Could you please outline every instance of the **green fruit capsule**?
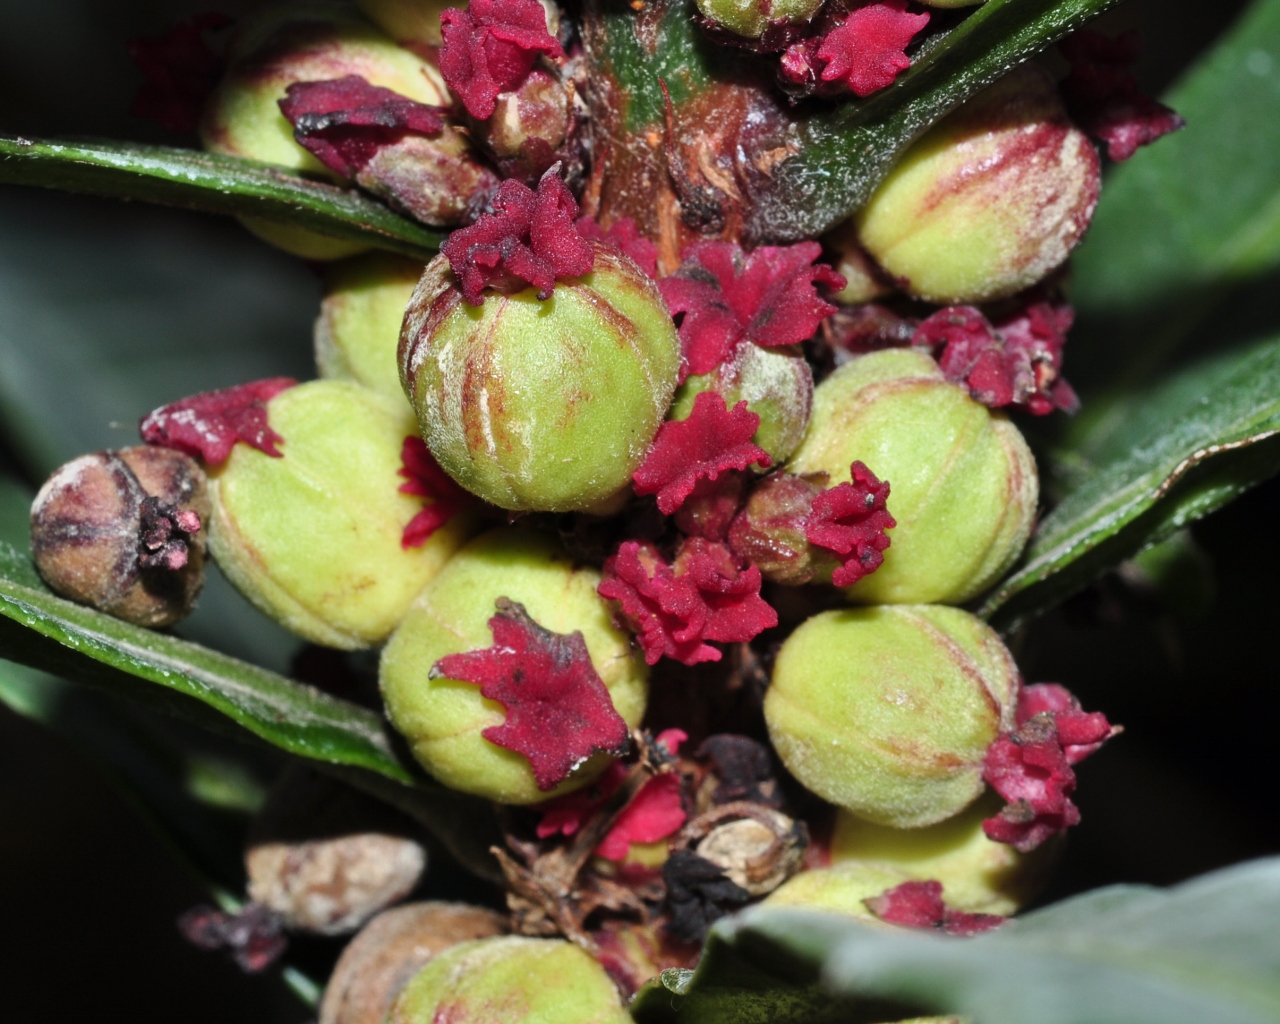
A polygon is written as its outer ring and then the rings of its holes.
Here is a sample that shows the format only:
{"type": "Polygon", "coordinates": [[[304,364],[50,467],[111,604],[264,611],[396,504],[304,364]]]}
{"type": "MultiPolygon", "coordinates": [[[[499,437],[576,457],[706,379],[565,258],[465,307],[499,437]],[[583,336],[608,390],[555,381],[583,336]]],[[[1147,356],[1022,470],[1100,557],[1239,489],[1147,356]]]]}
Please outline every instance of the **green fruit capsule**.
{"type": "Polygon", "coordinates": [[[938,824],[918,829],[904,829],[874,824],[845,811],[838,812],[829,852],[834,864],[855,863],[893,869],[919,881],[936,880],[943,884],[947,903],[963,912],[1013,915],[1039,892],[1062,847],[1054,841],[1025,854],[988,838],[982,828],[982,821],[999,813],[1005,802],[989,792],[960,814],[938,824]]]}
{"type": "Polygon", "coordinates": [[[961,387],[947,382],[931,356],[900,348],[864,355],[836,371],[815,390],[813,415],[804,441],[787,468],[793,475],[827,473],[831,486],[850,480],[850,464],[859,459],[892,488],[886,505],[898,523],[881,567],[844,592],[857,603],[962,603],[992,585],[1020,556],[1033,524],[1038,497],[1038,479],[1034,459],[1024,439],[1007,417],[974,401],[961,387]]]}
{"type": "Polygon", "coordinates": [[[764,707],[769,733],[777,753],[790,772],[810,791],[866,820],[899,828],[918,828],[948,819],[972,803],[983,792],[983,762],[990,743],[1012,727],[1018,675],[1013,659],[994,631],[968,612],[943,606],[883,606],[823,612],[809,619],[790,636],[779,652],[764,707]]]}
{"type": "Polygon", "coordinates": [[[910,876],[893,868],[855,862],[801,872],[765,898],[764,903],[771,907],[790,907],[831,912],[854,917],[870,922],[878,922],[878,918],[868,909],[864,901],[874,898],[911,880],[910,876]]]}
{"type": "Polygon", "coordinates": [[[244,444],[236,444],[228,460],[208,472],[213,510],[210,547],[224,573],[256,606],[294,632],[317,644],[353,650],[378,644],[391,633],[418,594],[465,539],[471,527],[468,517],[461,514],[433,533],[421,547],[405,549],[400,545],[404,527],[423,507],[423,499],[399,493],[402,445],[414,431],[414,420],[403,404],[348,381],[315,381],[286,390],[270,400],[267,407],[270,427],[283,438],[282,457],[274,458],[244,444]]]}
{"type": "Polygon", "coordinates": [[[421,263],[387,253],[372,253],[328,265],[324,273],[325,294],[314,330],[315,355],[320,374],[325,378],[353,380],[393,399],[404,401],[396,355],[404,312],[424,267],[421,263]]]}
{"type": "Polygon", "coordinates": [[[395,1002],[386,1024],[583,1024],[630,1024],[631,1018],[623,1008],[616,988],[605,971],[589,954],[565,940],[507,936],[482,939],[458,945],[436,956],[408,984],[395,1002]]]}
{"type": "Polygon", "coordinates": [[[761,37],[771,25],[782,23],[800,24],[811,19],[822,6],[823,0],[710,0],[697,0],[698,7],[703,16],[717,27],[737,35],[753,39],[761,37]]]}
{"type": "Polygon", "coordinates": [[[677,392],[669,417],[675,421],[688,418],[699,393],[710,390],[721,395],[730,410],[740,401],[747,401],[749,411],[760,415],[760,426],[751,440],[767,452],[775,464],[780,464],[792,455],[804,436],[810,417],[814,387],[811,368],[798,349],[790,347],[767,349],[749,342],[741,343],[731,357],[709,374],[690,376],[677,392]]]}
{"type": "Polygon", "coordinates": [[[406,313],[400,346],[400,377],[418,416],[422,435],[441,467],[463,487],[498,507],[521,511],[604,511],[622,497],[665,416],[675,390],[681,352],[674,325],[652,281],[614,248],[596,244],[593,270],[583,277],[558,281],[551,297],[542,302],[532,288],[511,295],[488,291],[480,307],[466,302],[443,255],[429,264],[406,313]]]}
{"type": "Polygon", "coordinates": [[[1040,69],[1025,65],[961,106],[910,147],[856,217],[859,241],[905,292],[938,304],[983,302],[1012,295],[1038,282],[1065,261],[1090,224],[1100,191],[1100,160],[1090,140],[1070,123],[1054,82],[1040,69]]]}
{"type": "Polygon", "coordinates": [[[551,792],[538,789],[529,761],[523,755],[490,742],[481,735],[485,729],[502,725],[507,715],[500,703],[482,697],[477,684],[442,677],[430,678],[433,665],[448,655],[490,648],[495,642],[489,624],[500,596],[519,603],[541,627],[563,635],[581,631],[592,664],[623,721],[633,730],[643,717],[648,694],[647,669],[642,657],[632,650],[629,637],[614,626],[607,603],[595,593],[601,577],[594,569],[576,564],[555,540],[522,529],[504,528],[488,532],[464,547],[422,592],[384,650],[380,668],[380,686],[393,725],[406,737],[417,760],[439,781],[452,788],[509,804],[532,804],[581,787],[599,775],[611,760],[607,755],[595,754],[551,792]]]}

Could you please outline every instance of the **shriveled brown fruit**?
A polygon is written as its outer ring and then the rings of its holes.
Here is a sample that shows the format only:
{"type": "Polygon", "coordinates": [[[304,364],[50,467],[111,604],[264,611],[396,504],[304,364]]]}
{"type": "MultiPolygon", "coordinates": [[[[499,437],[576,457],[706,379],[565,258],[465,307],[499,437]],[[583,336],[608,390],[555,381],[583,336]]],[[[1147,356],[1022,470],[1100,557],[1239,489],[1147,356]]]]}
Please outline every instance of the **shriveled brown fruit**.
{"type": "Polygon", "coordinates": [[[506,932],[506,919],[495,911],[458,903],[426,902],[409,904],[383,912],[370,921],[348,945],[334,967],[319,1010],[319,1024],[383,1024],[400,989],[434,956],[457,943],[502,934],[506,932]]]}
{"type": "Polygon", "coordinates": [[[276,912],[290,930],[332,935],[352,932],[382,910],[405,898],[414,888],[426,868],[427,852],[414,836],[413,824],[390,808],[329,779],[304,769],[290,769],[277,785],[251,831],[245,857],[249,897],[276,912]]]}
{"type": "Polygon", "coordinates": [[[206,531],[210,508],[204,471],[192,458],[174,450],[148,445],[83,455],[59,468],[42,487],[32,504],[31,541],[34,564],[48,585],[58,594],[138,625],[156,628],[171,625],[189,613],[203,585],[206,531]]]}

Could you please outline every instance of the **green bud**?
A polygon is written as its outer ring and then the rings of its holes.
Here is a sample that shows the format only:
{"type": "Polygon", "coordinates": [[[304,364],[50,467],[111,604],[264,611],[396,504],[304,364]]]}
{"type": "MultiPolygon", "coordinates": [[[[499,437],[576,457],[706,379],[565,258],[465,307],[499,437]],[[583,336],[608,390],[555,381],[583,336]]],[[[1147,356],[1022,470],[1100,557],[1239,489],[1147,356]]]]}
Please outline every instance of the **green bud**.
{"type": "Polygon", "coordinates": [[[396,351],[405,310],[424,268],[421,263],[388,253],[372,253],[358,258],[334,263],[325,269],[325,294],[314,330],[315,357],[322,377],[353,380],[387,396],[404,401],[404,392],[400,384],[396,351]]]}
{"type": "Polygon", "coordinates": [[[357,5],[363,14],[391,38],[402,45],[421,44],[437,48],[442,44],[440,14],[449,7],[466,8],[466,0],[357,0],[357,5]]]}
{"type": "Polygon", "coordinates": [[[422,592],[383,651],[379,683],[392,724],[406,737],[417,760],[439,781],[452,788],[509,804],[537,803],[589,783],[607,766],[611,758],[597,753],[550,793],[538,789],[527,758],[484,739],[482,730],[503,724],[506,715],[501,705],[482,697],[477,684],[429,676],[433,665],[447,655],[492,647],[494,640],[488,624],[500,596],[519,602],[540,626],[560,634],[582,633],[593,665],[619,714],[634,729],[643,717],[648,694],[647,667],[631,646],[629,636],[614,626],[607,603],[595,592],[601,578],[597,570],[577,563],[551,538],[511,527],[489,531],[463,548],[422,592]]]}
{"type": "Polygon", "coordinates": [[[809,619],[790,636],[779,652],[764,707],[770,737],[785,766],[807,789],[869,821],[901,828],[917,828],[948,819],[972,803],[983,790],[983,762],[990,743],[1012,727],[1018,675],[1013,659],[994,631],[968,612],[944,606],[889,606],[824,612],[809,619]]]}
{"type": "Polygon", "coordinates": [[[470,527],[468,516],[458,515],[417,548],[401,548],[403,527],[423,508],[422,499],[398,493],[404,437],[414,434],[414,421],[403,404],[350,382],[314,381],[282,392],[267,404],[270,427],[283,438],[282,457],[274,458],[245,444],[237,444],[226,461],[209,472],[213,512],[210,547],[224,573],[258,608],[312,643],[352,650],[380,643],[391,633],[417,595],[463,542],[470,527]]]}
{"type": "Polygon", "coordinates": [[[787,468],[796,475],[827,473],[831,487],[850,480],[850,464],[859,459],[892,488],[886,505],[897,521],[882,567],[846,591],[848,599],[861,603],[961,603],[987,589],[1019,558],[1033,525],[1038,497],[1038,479],[1033,455],[1016,427],[1004,416],[971,399],[962,388],[946,381],[932,357],[916,351],[895,348],[862,356],[836,371],[815,390],[813,417],[805,440],[787,468]]]}
{"type": "Polygon", "coordinates": [[[652,281],[611,247],[596,245],[594,270],[581,278],[560,280],[550,298],[541,302],[532,288],[510,295],[489,291],[478,308],[464,301],[443,255],[429,264],[406,314],[400,349],[401,379],[417,413],[423,436],[437,461],[459,484],[498,507],[523,511],[601,511],[623,495],[665,416],[675,389],[681,351],[674,325],[652,281]]]}
{"type": "Polygon", "coordinates": [[[386,1024],[444,1024],[450,1022],[473,1024],[630,1024],[631,1018],[623,1008],[616,988],[606,972],[589,954],[565,940],[506,936],[481,939],[454,947],[440,954],[412,978],[395,1003],[386,1024]]]}
{"type": "Polygon", "coordinates": [[[1025,855],[1010,845],[989,840],[982,828],[982,821],[997,814],[1005,804],[996,794],[989,792],[964,811],[948,820],[924,828],[904,829],[870,823],[842,810],[838,813],[830,847],[831,862],[869,864],[898,871],[917,881],[936,880],[943,884],[947,904],[966,912],[1013,915],[1039,892],[1062,847],[1059,842],[1050,842],[1025,855]]]}
{"type": "Polygon", "coordinates": [[[758,39],[773,25],[780,23],[798,24],[809,21],[822,6],[824,0],[718,0],[697,0],[698,7],[703,16],[716,27],[746,38],[758,39]]]}
{"type": "Polygon", "coordinates": [[[677,392],[669,417],[675,420],[686,419],[692,411],[697,394],[710,389],[721,395],[730,409],[743,400],[747,401],[749,410],[760,416],[760,426],[752,440],[770,455],[776,465],[784,462],[799,446],[809,422],[814,387],[811,369],[800,351],[793,347],[769,349],[747,342],[740,345],[731,357],[709,374],[690,376],[677,392]]]}
{"type": "Polygon", "coordinates": [[[822,239],[824,247],[836,254],[836,259],[832,261],[833,268],[846,279],[846,287],[831,296],[831,301],[841,305],[861,305],[893,293],[895,289],[885,273],[878,267],[858,242],[856,225],[851,219],[837,226],[822,239]]]}
{"type": "Polygon", "coordinates": [[[938,303],[981,302],[1013,294],[1035,284],[1064,262],[1089,225],[1099,194],[1101,163],[1088,137],[1070,124],[1054,83],[1043,71],[1026,64],[962,106],[927,133],[907,151],[857,216],[859,241],[900,286],[914,296],[938,303]]]}
{"type": "Polygon", "coordinates": [[[851,862],[803,872],[792,878],[763,901],[770,907],[790,907],[833,912],[872,922],[879,921],[863,902],[911,880],[910,876],[888,867],[858,862],[851,862]]]}

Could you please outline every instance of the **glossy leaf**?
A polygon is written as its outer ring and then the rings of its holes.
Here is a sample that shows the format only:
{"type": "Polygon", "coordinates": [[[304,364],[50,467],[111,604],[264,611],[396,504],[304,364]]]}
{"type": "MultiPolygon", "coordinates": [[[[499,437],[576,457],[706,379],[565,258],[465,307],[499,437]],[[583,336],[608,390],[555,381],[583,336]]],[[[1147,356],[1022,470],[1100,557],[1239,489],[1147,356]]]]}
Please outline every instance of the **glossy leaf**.
{"type": "Polygon", "coordinates": [[[1280,0],[1258,0],[1218,45],[1163,99],[1187,118],[1187,127],[1139,153],[1109,174],[1091,230],[1073,259],[1072,298],[1080,316],[1067,359],[1072,382],[1093,389],[1142,382],[1198,339],[1215,349],[1235,339],[1264,336],[1280,329],[1280,307],[1275,300],[1274,277],[1280,266],[1280,0]]]}
{"type": "Polygon", "coordinates": [[[1107,434],[1104,445],[1074,454],[1079,482],[1039,524],[1020,568],[995,589],[980,611],[1003,629],[1060,601],[1124,559],[1216,509],[1280,469],[1280,340],[1272,340],[1191,368],[1143,394],[1129,409],[1123,424],[1107,434]]]}
{"type": "Polygon", "coordinates": [[[924,932],[878,928],[852,919],[797,910],[758,907],[714,926],[703,962],[695,973],[670,971],[640,992],[631,1008],[637,1023],[747,1021],[794,1024],[816,1020],[885,1021],[925,1012],[959,1014],[992,1024],[1273,1024],[1280,1019],[1280,933],[1273,925],[1280,908],[1280,857],[1220,871],[1164,891],[1138,886],[1116,886],[1080,896],[1026,916],[976,938],[959,940],[924,932]],[[807,1016],[821,992],[840,1008],[841,1018],[807,1016]],[[768,988],[757,979],[773,977],[786,983],[768,988]]]}
{"type": "Polygon", "coordinates": [[[61,142],[0,135],[0,183],[35,186],[112,198],[138,200],[223,215],[260,217],[426,260],[433,256],[443,236],[391,212],[387,207],[355,191],[309,180],[274,166],[187,149],[109,142],[61,142]]]}

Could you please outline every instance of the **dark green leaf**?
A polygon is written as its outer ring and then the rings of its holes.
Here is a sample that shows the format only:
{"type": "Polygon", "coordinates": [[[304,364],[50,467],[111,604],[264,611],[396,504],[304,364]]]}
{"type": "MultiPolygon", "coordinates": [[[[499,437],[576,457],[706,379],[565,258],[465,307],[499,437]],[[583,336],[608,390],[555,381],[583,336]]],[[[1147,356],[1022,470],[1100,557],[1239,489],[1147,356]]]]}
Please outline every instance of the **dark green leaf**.
{"type": "Polygon", "coordinates": [[[1079,482],[1038,526],[1021,567],[989,595],[980,612],[1004,629],[1058,602],[1136,552],[1215,510],[1280,468],[1280,342],[1275,339],[1192,368],[1136,397],[1121,422],[1096,448],[1070,452],[1079,482]]]}
{"type": "Polygon", "coordinates": [[[429,261],[442,240],[439,234],[396,214],[360,193],[307,179],[270,165],[179,148],[108,142],[59,142],[0,135],[0,183],[27,185],[113,198],[139,200],[217,214],[260,217],[429,261]]]}
{"type": "Polygon", "coordinates": [[[1108,177],[1090,233],[1073,260],[1072,299],[1081,316],[1068,351],[1068,367],[1077,383],[1107,386],[1144,381],[1199,332],[1215,348],[1231,338],[1264,336],[1280,329],[1280,308],[1275,301],[1274,275],[1280,262],[1280,0],[1259,0],[1217,47],[1165,99],[1189,122],[1185,129],[1142,151],[1108,177]]]}
{"type": "Polygon", "coordinates": [[[844,1020],[893,1020],[865,1002],[883,999],[917,1011],[963,1014],[985,1024],[1270,1024],[1280,1021],[1280,932],[1274,925],[1280,910],[1280,859],[1269,859],[1221,871],[1164,891],[1126,885],[1103,889],[1038,911],[974,939],[956,940],[929,933],[878,928],[836,916],[761,907],[715,925],[704,960],[692,977],[665,975],[666,986],[652,985],[639,995],[631,1010],[639,1024],[727,1020],[718,1011],[752,988],[751,973],[789,978],[793,986],[755,994],[755,1014],[737,1019],[801,1024],[808,1019],[794,1008],[814,981],[832,999],[855,1000],[844,1020]]]}

